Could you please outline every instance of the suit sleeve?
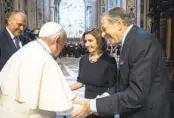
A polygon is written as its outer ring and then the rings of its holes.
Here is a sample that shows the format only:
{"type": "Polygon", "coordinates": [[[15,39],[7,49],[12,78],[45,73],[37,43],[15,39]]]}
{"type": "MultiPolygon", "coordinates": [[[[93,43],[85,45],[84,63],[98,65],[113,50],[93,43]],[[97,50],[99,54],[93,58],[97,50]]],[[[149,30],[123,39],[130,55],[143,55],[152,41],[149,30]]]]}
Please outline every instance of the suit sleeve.
{"type": "MultiPolygon", "coordinates": [[[[99,114],[99,115],[103,116],[108,115],[119,114],[125,112],[127,112],[141,108],[145,100],[152,85],[153,78],[156,70],[155,71],[157,64],[157,58],[158,58],[156,53],[159,52],[156,48],[157,48],[156,42],[148,39],[147,37],[145,40],[142,40],[135,43],[132,47],[133,48],[130,52],[129,50],[129,55],[128,59],[130,62],[129,73],[128,78],[129,84],[127,88],[124,91],[116,93],[110,96],[96,100],[97,110],[99,114]]],[[[148,37],[151,38],[153,37],[148,37]]]]}

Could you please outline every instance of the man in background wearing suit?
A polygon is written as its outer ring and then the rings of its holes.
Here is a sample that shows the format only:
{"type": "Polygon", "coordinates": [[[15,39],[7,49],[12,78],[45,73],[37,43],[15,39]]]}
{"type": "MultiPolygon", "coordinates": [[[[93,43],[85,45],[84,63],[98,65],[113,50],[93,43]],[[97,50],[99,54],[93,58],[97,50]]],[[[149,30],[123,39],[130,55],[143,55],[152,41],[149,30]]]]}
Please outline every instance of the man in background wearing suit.
{"type": "Polygon", "coordinates": [[[26,39],[20,37],[20,36],[24,29],[26,24],[26,16],[23,12],[16,10],[12,11],[9,15],[7,21],[7,25],[5,29],[4,27],[4,29],[0,34],[0,72],[1,70],[7,61],[11,56],[14,53],[24,45],[27,43],[26,39]]]}
{"type": "Polygon", "coordinates": [[[121,118],[174,118],[174,113],[172,109],[172,95],[171,88],[169,83],[164,54],[163,50],[155,37],[150,33],[134,25],[131,25],[129,21],[130,20],[129,15],[124,9],[116,7],[110,10],[106,13],[102,19],[101,23],[102,31],[102,36],[108,38],[112,44],[121,44],[122,47],[121,50],[119,62],[119,75],[117,79],[116,92],[115,94],[106,97],[93,99],[89,100],[89,99],[74,101],[74,104],[80,104],[83,108],[77,112],[72,114],[73,117],[85,116],[91,112],[95,112],[101,116],[106,116],[115,114],[119,114],[121,118]]]}

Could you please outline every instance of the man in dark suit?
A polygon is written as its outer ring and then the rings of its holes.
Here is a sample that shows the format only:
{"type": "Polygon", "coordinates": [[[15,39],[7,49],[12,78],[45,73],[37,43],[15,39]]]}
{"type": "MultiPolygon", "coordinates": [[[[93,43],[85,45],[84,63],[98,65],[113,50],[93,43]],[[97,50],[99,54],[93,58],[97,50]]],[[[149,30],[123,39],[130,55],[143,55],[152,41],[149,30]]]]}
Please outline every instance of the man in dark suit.
{"type": "Polygon", "coordinates": [[[7,61],[11,56],[14,53],[20,48],[27,43],[26,39],[21,36],[20,36],[24,29],[26,24],[26,16],[23,12],[16,10],[14,11],[12,11],[9,15],[6,28],[4,28],[4,29],[0,34],[0,72],[1,70],[7,61]]]}
{"type": "Polygon", "coordinates": [[[153,35],[138,27],[134,25],[129,24],[129,15],[124,9],[120,8],[116,8],[109,10],[102,19],[101,23],[102,31],[102,36],[108,38],[112,44],[121,44],[122,47],[121,50],[119,62],[119,74],[117,80],[116,90],[115,94],[105,97],[91,100],[85,99],[87,100],[74,101],[75,104],[80,104],[83,108],[75,113],[71,115],[75,117],[81,116],[85,116],[91,112],[97,112],[98,115],[105,116],[116,114],[120,114],[120,118],[174,118],[174,115],[172,103],[172,94],[171,89],[168,78],[165,60],[164,54],[163,50],[157,40],[153,35]]]}

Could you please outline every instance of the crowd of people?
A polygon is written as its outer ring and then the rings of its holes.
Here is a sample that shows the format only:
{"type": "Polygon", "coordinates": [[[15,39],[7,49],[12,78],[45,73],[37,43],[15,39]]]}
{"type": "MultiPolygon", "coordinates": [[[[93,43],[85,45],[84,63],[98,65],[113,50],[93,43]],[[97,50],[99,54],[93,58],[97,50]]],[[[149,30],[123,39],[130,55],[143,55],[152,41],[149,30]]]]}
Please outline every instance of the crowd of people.
{"type": "Polygon", "coordinates": [[[76,42],[68,41],[70,42],[65,42],[64,44],[64,48],[62,50],[61,54],[59,55],[60,59],[62,57],[73,57],[78,58],[87,53],[87,51],[85,47],[82,42],[78,41],[80,42],[76,42]]]}
{"type": "MultiPolygon", "coordinates": [[[[64,46],[59,56],[59,58],[64,57],[73,57],[78,58],[90,52],[88,51],[83,43],[83,41],[67,41],[69,42],[65,42],[64,45],[64,46]]],[[[111,55],[115,55],[114,54],[119,57],[121,48],[120,45],[113,45],[107,44],[105,49],[104,51],[111,55]]]]}
{"type": "MultiPolygon", "coordinates": [[[[82,39],[83,46],[69,43],[66,45],[65,41],[67,37],[65,30],[60,24],[53,22],[48,22],[44,24],[38,32],[38,34],[33,41],[27,40],[21,36],[24,32],[26,24],[26,16],[24,12],[14,10],[8,17],[8,23],[0,35],[0,86],[1,90],[0,99],[0,118],[56,118],[56,113],[60,115],[70,115],[75,118],[83,116],[87,118],[113,118],[115,114],[119,114],[120,118],[174,118],[174,98],[168,77],[168,73],[165,61],[164,51],[155,36],[141,28],[130,22],[130,16],[128,12],[122,8],[116,7],[105,13],[101,20],[101,28],[95,28],[89,31],[84,32],[82,39]],[[79,64],[79,73],[76,82],[69,85],[65,79],[60,67],[54,59],[60,55],[67,56],[81,57],[79,64]],[[118,64],[116,63],[115,56],[107,53],[112,47],[107,47],[107,41],[113,45],[117,45],[119,49],[118,53],[120,54],[118,64]],[[83,86],[85,86],[85,98],[81,98],[72,91],[78,89],[83,86]],[[84,50],[79,49],[84,48],[84,50]]],[[[25,33],[31,32],[27,30],[25,33]]]]}

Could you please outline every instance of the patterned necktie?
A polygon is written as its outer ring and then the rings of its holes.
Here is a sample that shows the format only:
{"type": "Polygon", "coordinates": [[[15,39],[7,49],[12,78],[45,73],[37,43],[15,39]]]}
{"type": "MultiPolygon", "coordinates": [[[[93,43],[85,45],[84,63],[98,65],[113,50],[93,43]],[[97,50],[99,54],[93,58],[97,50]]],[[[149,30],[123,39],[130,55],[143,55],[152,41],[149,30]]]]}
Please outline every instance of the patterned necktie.
{"type": "Polygon", "coordinates": [[[17,49],[20,49],[19,40],[17,37],[14,37],[14,39],[15,45],[17,49]]]}

